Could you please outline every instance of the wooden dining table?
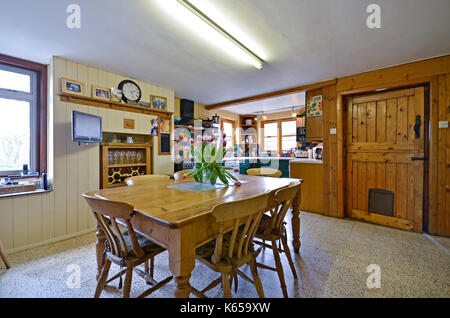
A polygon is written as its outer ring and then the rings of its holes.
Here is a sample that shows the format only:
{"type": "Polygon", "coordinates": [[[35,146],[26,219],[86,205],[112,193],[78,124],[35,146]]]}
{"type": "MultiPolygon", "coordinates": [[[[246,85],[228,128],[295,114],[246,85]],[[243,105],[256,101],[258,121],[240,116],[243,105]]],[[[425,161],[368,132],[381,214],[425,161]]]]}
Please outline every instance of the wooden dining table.
{"type": "MultiPolygon", "coordinates": [[[[198,192],[179,188],[191,186],[187,180],[173,181],[160,181],[141,185],[99,190],[89,193],[103,199],[127,203],[133,206],[135,210],[131,223],[137,232],[167,249],[169,256],[169,268],[173,275],[176,286],[174,293],[175,297],[189,297],[191,292],[190,277],[195,265],[195,252],[196,248],[216,238],[218,225],[212,214],[212,208],[218,204],[248,198],[265,193],[275,193],[278,189],[288,186],[291,182],[300,180],[299,187],[301,191],[302,179],[277,178],[241,175],[236,175],[242,183],[240,187],[232,186],[217,186],[212,189],[198,192]]],[[[292,227],[294,252],[298,253],[300,246],[300,201],[301,195],[299,191],[292,209],[292,227]]],[[[98,278],[102,268],[102,256],[105,249],[105,234],[97,224],[96,245],[98,278]]]]}

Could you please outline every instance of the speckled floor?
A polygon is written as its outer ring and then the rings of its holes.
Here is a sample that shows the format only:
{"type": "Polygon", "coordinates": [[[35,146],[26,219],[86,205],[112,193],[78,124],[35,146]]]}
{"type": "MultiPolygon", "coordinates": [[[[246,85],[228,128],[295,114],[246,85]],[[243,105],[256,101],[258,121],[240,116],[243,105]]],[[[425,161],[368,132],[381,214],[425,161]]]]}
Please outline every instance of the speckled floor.
{"type": "MultiPolygon", "coordinates": [[[[341,220],[308,213],[301,213],[301,236],[302,245],[299,255],[293,254],[295,264],[299,278],[294,281],[284,255],[282,255],[289,297],[450,297],[450,239],[419,234],[348,220],[341,220]],[[381,270],[381,288],[368,289],[366,281],[369,275],[366,271],[369,264],[378,264],[381,270]]],[[[93,233],[65,241],[34,249],[8,255],[12,268],[7,271],[0,262],[0,297],[92,297],[96,286],[95,235],[93,233]],[[71,282],[72,271],[70,265],[77,265],[80,269],[80,288],[69,288],[67,282],[71,282]]],[[[282,297],[277,274],[263,269],[259,269],[266,297],[282,297]]],[[[219,276],[198,262],[192,274],[191,282],[193,286],[200,289],[219,276]]],[[[170,274],[167,263],[167,254],[163,253],[156,258],[156,279],[162,279],[170,274]]],[[[237,295],[233,291],[233,297],[258,297],[254,287],[240,278],[237,295]]],[[[137,296],[148,288],[142,279],[134,275],[131,296],[137,296]]],[[[173,297],[174,283],[172,281],[149,297],[173,297]]],[[[118,281],[114,281],[102,292],[102,297],[121,297],[121,291],[117,289],[118,281]]],[[[270,265],[274,264],[271,250],[267,249],[259,256],[259,260],[270,265]]],[[[206,294],[211,297],[223,297],[219,286],[206,294]]],[[[244,266],[244,272],[250,273],[250,269],[244,266]]]]}

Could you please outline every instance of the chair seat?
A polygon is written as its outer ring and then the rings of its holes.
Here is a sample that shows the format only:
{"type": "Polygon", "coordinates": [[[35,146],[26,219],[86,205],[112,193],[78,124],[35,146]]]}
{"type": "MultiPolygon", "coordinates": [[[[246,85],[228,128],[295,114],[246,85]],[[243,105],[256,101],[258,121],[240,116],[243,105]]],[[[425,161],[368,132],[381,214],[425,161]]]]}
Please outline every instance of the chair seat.
{"type": "MultiPolygon", "coordinates": [[[[201,246],[196,249],[196,256],[199,257],[203,258],[206,260],[210,261],[214,253],[216,244],[216,240],[213,240],[201,246]]],[[[222,255],[228,255],[229,247],[230,247],[231,239],[232,232],[227,232],[229,233],[224,234],[223,238],[222,247],[222,255]]]]}
{"type": "Polygon", "coordinates": [[[278,229],[274,228],[272,228],[272,217],[266,214],[263,214],[255,236],[260,237],[266,235],[270,235],[279,236],[278,229]]]}
{"type": "MultiPolygon", "coordinates": [[[[136,238],[138,242],[138,243],[145,253],[146,254],[148,254],[163,250],[164,250],[164,248],[136,233],[136,238]]],[[[134,255],[132,247],[132,243],[128,231],[127,231],[123,233],[123,235],[127,249],[129,252],[128,256],[131,257],[135,257],[138,255],[134,255]]]]}

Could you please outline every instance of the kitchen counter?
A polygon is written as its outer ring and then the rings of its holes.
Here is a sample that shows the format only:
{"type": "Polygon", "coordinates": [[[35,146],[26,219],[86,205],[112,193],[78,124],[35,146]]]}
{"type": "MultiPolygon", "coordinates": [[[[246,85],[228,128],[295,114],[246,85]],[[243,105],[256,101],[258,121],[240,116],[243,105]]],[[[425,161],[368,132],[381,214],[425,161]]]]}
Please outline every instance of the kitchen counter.
{"type": "Polygon", "coordinates": [[[297,163],[302,163],[319,164],[323,164],[323,160],[310,159],[304,158],[291,158],[290,164],[297,163]]]}
{"type": "Polygon", "coordinates": [[[240,160],[291,160],[296,159],[298,158],[288,157],[231,157],[229,158],[224,158],[223,160],[227,161],[240,160]]]}

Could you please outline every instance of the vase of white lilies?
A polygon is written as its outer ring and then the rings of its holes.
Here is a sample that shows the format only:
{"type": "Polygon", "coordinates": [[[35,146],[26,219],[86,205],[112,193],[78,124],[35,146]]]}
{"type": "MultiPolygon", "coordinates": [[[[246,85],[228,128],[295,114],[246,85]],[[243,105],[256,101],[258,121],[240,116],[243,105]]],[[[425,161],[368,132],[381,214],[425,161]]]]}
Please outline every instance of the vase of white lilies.
{"type": "Polygon", "coordinates": [[[191,153],[193,153],[195,162],[194,171],[186,174],[186,176],[192,176],[197,182],[215,185],[218,179],[219,180],[226,185],[234,184],[236,186],[240,186],[241,184],[234,175],[229,172],[234,169],[233,168],[222,165],[222,161],[226,153],[226,147],[227,143],[225,139],[226,135],[222,134],[218,139],[215,135],[211,136],[205,135],[206,136],[197,135],[197,144],[195,144],[193,139],[191,139],[191,153]]]}

